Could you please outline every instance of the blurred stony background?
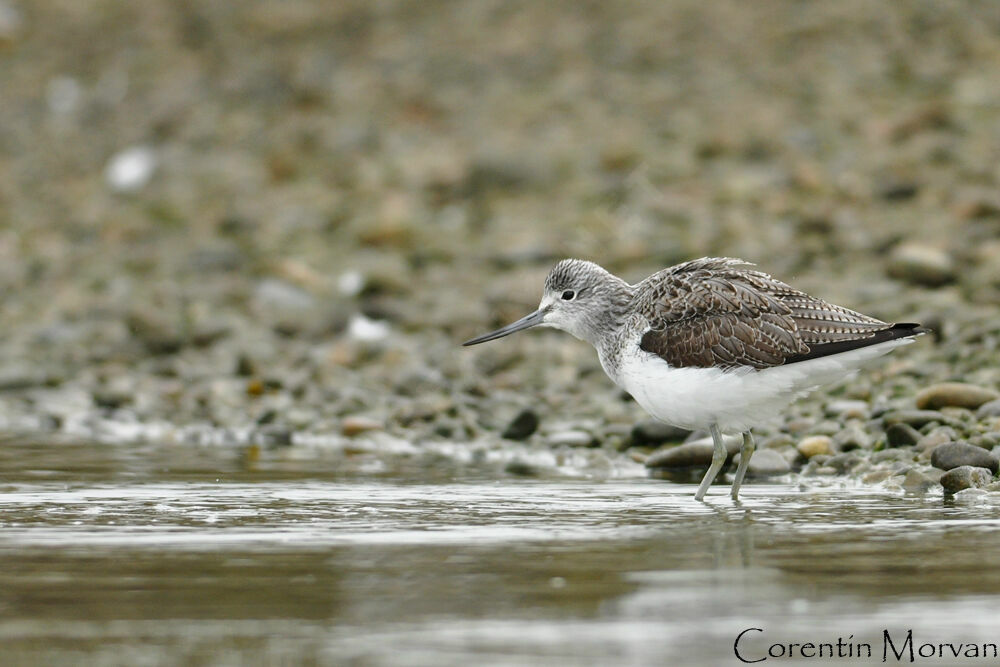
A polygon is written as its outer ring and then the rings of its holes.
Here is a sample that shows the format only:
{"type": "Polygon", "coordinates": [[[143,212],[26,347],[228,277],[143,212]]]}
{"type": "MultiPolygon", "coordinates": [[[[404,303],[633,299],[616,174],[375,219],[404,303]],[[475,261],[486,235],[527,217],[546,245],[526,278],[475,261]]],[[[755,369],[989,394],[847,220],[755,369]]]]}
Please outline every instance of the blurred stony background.
{"type": "Polygon", "coordinates": [[[592,349],[557,332],[535,332],[470,351],[457,343],[532,310],[548,265],[565,255],[590,258],[632,281],[671,263],[708,254],[737,255],[808,291],[887,319],[926,321],[937,330],[880,367],[789,409],[787,421],[760,432],[784,461],[826,474],[869,470],[880,450],[900,451],[887,474],[903,477],[940,443],[967,439],[987,451],[1000,442],[999,410],[980,410],[1000,384],[996,353],[1000,330],[1000,10],[994,2],[637,2],[425,1],[227,1],[0,0],[0,278],[4,335],[0,350],[0,429],[112,441],[147,439],[257,445],[267,452],[329,448],[344,456],[431,450],[469,460],[499,458],[511,473],[564,464],[612,471],[678,434],[659,432],[602,374],[592,349]],[[979,398],[922,401],[937,414],[900,421],[914,432],[889,443],[885,416],[916,409],[916,393],[945,381],[962,381],[988,392],[979,398]]]}

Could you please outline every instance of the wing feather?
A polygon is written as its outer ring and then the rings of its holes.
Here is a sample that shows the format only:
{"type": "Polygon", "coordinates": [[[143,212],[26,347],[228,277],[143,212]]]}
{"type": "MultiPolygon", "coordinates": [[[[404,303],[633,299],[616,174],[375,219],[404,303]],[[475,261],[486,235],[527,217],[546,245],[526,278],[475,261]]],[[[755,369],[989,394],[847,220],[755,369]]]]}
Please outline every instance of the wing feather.
{"type": "Polygon", "coordinates": [[[640,347],[661,357],[675,367],[767,368],[917,333],[917,325],[894,325],[810,296],[752,268],[747,262],[732,258],[702,258],[667,269],[651,276],[637,286],[634,302],[651,327],[641,339],[640,347]]]}

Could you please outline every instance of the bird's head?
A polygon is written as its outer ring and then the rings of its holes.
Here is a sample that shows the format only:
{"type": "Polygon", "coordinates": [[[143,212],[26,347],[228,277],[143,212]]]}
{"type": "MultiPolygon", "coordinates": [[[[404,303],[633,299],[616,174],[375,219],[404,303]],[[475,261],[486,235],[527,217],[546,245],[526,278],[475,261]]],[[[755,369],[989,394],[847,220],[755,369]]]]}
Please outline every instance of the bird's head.
{"type": "Polygon", "coordinates": [[[536,311],[500,329],[467,341],[463,345],[468,346],[490,341],[533,326],[547,326],[562,330],[596,345],[596,341],[618,324],[619,317],[631,294],[630,286],[595,263],[576,259],[567,259],[559,262],[552,268],[545,280],[542,298],[536,311]]]}

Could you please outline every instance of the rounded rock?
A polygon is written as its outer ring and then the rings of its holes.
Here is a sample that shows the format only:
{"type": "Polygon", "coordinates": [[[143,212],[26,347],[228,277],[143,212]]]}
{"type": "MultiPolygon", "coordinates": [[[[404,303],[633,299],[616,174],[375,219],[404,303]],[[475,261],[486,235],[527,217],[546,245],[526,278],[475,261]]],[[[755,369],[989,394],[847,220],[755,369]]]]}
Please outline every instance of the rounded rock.
{"type": "Polygon", "coordinates": [[[918,409],[939,409],[945,407],[959,407],[974,410],[992,401],[1000,399],[1000,393],[995,390],[959,382],[947,382],[935,384],[922,390],[916,395],[916,405],[918,409]]]}
{"type": "Polygon", "coordinates": [[[803,457],[810,459],[818,455],[831,455],[834,453],[832,440],[829,436],[821,435],[806,437],[796,445],[796,448],[803,457]]]}
{"type": "Polygon", "coordinates": [[[954,468],[942,475],[940,482],[944,489],[948,493],[956,493],[965,489],[976,488],[983,488],[989,485],[992,481],[992,473],[986,468],[966,465],[954,468]]]}
{"type": "MultiPolygon", "coordinates": [[[[667,468],[706,467],[711,464],[713,453],[713,443],[711,438],[704,438],[675,446],[662,448],[654,452],[646,459],[645,464],[647,468],[667,468]]],[[[723,436],[729,458],[739,451],[743,439],[739,436],[723,436]]]]}
{"type": "Polygon", "coordinates": [[[940,445],[931,452],[931,464],[935,467],[947,471],[964,466],[987,468],[993,473],[997,472],[1000,467],[1000,461],[988,451],[964,442],[953,442],[940,445]]]}
{"type": "Polygon", "coordinates": [[[886,430],[886,438],[889,447],[903,447],[915,445],[922,438],[922,434],[910,425],[905,423],[893,423],[886,430]]]}
{"type": "Polygon", "coordinates": [[[839,451],[848,451],[856,449],[870,449],[872,444],[872,439],[870,435],[861,428],[855,425],[851,425],[839,432],[834,437],[834,441],[835,449],[839,451]]]}
{"type": "Polygon", "coordinates": [[[547,440],[550,445],[557,446],[583,447],[587,447],[595,444],[595,439],[591,434],[581,430],[566,430],[551,433],[547,436],[547,440]]]}
{"type": "Polygon", "coordinates": [[[361,416],[348,416],[343,419],[341,423],[341,430],[343,434],[350,437],[366,432],[375,430],[379,430],[383,428],[382,422],[369,418],[361,416]]]}
{"type": "Polygon", "coordinates": [[[888,259],[887,270],[889,276],[911,284],[929,287],[937,287],[952,282],[955,278],[955,268],[953,260],[948,253],[936,247],[914,243],[905,243],[897,246],[893,249],[888,259]]]}
{"type": "Polygon", "coordinates": [[[901,486],[907,491],[915,493],[924,493],[940,486],[939,482],[926,474],[915,469],[911,469],[906,473],[901,486]]]}
{"type": "Polygon", "coordinates": [[[1000,399],[995,399],[980,405],[976,413],[977,419],[982,420],[991,417],[996,417],[1000,416],[1000,399]]]}
{"type": "Polygon", "coordinates": [[[900,423],[907,424],[918,429],[932,422],[937,422],[943,424],[951,424],[957,422],[936,410],[899,410],[887,413],[882,418],[884,423],[887,427],[893,424],[900,423]]]}
{"type": "Polygon", "coordinates": [[[530,409],[524,409],[515,416],[500,435],[505,439],[518,440],[523,440],[528,438],[537,430],[540,421],[537,413],[530,409]]]}
{"type": "MultiPolygon", "coordinates": [[[[747,469],[747,475],[751,477],[762,477],[782,475],[790,472],[790,466],[786,459],[778,452],[772,449],[765,449],[757,452],[751,457],[747,469]]],[[[740,457],[739,453],[733,458],[733,463],[738,464],[740,457]]]]}
{"type": "Polygon", "coordinates": [[[631,431],[631,440],[633,445],[658,445],[668,442],[681,442],[690,434],[689,430],[678,427],[655,420],[645,420],[635,424],[631,431]]]}
{"type": "Polygon", "coordinates": [[[836,470],[838,474],[846,474],[852,471],[857,467],[861,465],[865,460],[861,457],[853,453],[843,453],[832,457],[826,463],[826,467],[830,467],[836,470]]]}
{"type": "Polygon", "coordinates": [[[863,419],[867,418],[870,412],[869,404],[865,401],[859,400],[848,400],[843,400],[832,401],[824,406],[824,414],[829,417],[839,417],[843,419],[863,419]]]}

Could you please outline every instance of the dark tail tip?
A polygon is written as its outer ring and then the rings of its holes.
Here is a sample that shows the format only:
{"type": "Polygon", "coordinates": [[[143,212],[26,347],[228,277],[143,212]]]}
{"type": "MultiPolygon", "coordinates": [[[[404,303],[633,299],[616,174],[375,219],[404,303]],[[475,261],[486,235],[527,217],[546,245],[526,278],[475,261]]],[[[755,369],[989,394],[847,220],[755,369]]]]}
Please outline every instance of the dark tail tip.
{"type": "Polygon", "coordinates": [[[901,337],[916,336],[931,333],[933,333],[933,330],[918,323],[896,323],[889,329],[897,335],[892,337],[901,337]]]}

